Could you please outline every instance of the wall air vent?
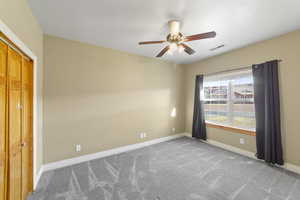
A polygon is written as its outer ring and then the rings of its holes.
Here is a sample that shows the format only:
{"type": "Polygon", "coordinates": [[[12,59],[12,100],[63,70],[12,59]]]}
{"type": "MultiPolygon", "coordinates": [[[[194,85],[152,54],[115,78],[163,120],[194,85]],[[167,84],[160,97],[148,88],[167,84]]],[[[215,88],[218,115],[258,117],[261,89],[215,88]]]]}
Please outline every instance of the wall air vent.
{"type": "Polygon", "coordinates": [[[214,51],[224,47],[226,45],[223,44],[221,45],[220,45],[214,48],[209,49],[210,51],[214,51]]]}

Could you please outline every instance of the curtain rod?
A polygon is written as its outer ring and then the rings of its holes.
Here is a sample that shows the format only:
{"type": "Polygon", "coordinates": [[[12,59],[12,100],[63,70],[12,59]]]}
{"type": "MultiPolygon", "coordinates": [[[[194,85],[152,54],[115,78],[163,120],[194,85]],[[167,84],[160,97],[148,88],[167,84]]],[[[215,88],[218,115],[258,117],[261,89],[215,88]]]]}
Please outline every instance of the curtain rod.
{"type": "MultiPolygon", "coordinates": [[[[247,69],[251,69],[253,65],[257,65],[259,64],[254,64],[250,66],[245,67],[241,67],[227,70],[216,72],[209,73],[203,74],[203,75],[207,76],[219,74],[227,72],[230,72],[240,70],[247,69]]],[[[282,62],[282,60],[280,59],[276,60],[279,62],[282,62]]]]}

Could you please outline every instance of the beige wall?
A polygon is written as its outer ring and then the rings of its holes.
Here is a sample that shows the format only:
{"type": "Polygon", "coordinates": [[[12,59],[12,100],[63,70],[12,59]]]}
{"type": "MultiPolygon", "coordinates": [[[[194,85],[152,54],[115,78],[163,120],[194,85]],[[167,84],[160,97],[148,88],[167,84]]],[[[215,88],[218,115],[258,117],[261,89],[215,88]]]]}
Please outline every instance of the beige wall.
{"type": "Polygon", "coordinates": [[[44,49],[45,63],[44,141],[44,163],[51,162],[131,144],[140,142],[173,134],[171,128],[176,127],[176,133],[184,132],[184,97],[180,91],[183,84],[181,67],[155,59],[133,55],[105,48],[98,47],[45,35],[44,49]],[[173,107],[177,107],[177,118],[171,118],[170,114],[173,107]],[[82,152],[75,152],[75,144],[82,144],[82,152]],[[148,136],[145,140],[140,139],[138,133],[146,132],[148,136]]]}
{"type": "MultiPolygon", "coordinates": [[[[253,64],[268,61],[274,59],[282,59],[279,68],[279,72],[281,99],[281,109],[282,131],[284,142],[284,151],[286,161],[293,164],[300,165],[300,147],[299,143],[300,139],[299,125],[300,121],[300,110],[299,101],[300,95],[298,85],[300,73],[300,31],[296,31],[273,39],[261,42],[256,44],[214,57],[192,64],[186,65],[185,72],[186,109],[186,131],[191,133],[193,109],[194,83],[196,74],[204,74],[242,67],[249,66],[253,64]]],[[[255,142],[255,137],[247,136],[241,134],[228,132],[213,128],[208,128],[208,138],[254,152],[256,151],[255,142]],[[241,146],[239,143],[239,138],[245,138],[246,144],[241,146]]]]}
{"type": "MultiPolygon", "coordinates": [[[[36,20],[33,16],[26,0],[0,0],[0,19],[5,25],[9,27],[12,32],[17,35],[18,38],[37,56],[38,62],[38,78],[37,83],[38,87],[38,91],[36,95],[38,96],[38,113],[42,113],[42,89],[43,85],[42,83],[43,79],[42,74],[43,76],[43,34],[41,29],[36,20]]],[[[38,120],[37,157],[37,171],[42,164],[43,149],[42,142],[42,116],[38,116],[38,120]]]]}
{"type": "MultiPolygon", "coordinates": [[[[42,117],[39,115],[39,129],[37,152],[37,164],[39,169],[42,164],[54,161],[143,141],[138,137],[138,133],[145,131],[148,135],[147,140],[170,135],[174,126],[177,133],[183,132],[185,123],[185,130],[191,132],[194,87],[194,79],[196,74],[216,72],[249,65],[279,58],[283,60],[280,65],[280,78],[282,121],[282,129],[284,140],[284,149],[287,162],[300,165],[299,146],[300,137],[298,124],[300,115],[299,96],[297,85],[299,74],[300,30],[283,36],[259,43],[218,56],[213,57],[193,64],[183,66],[184,70],[179,66],[169,63],[112,50],[47,36],[44,41],[46,74],[45,83],[46,87],[45,96],[46,100],[44,117],[45,135],[43,140],[42,133],[42,117]],[[172,107],[177,107],[177,118],[171,118],[170,114],[172,107]],[[83,150],[79,153],[75,153],[74,144],[81,144],[83,150]]],[[[0,0],[0,20],[8,26],[32,51],[38,58],[38,112],[42,113],[43,63],[43,34],[28,5],[26,0],[0,0]]],[[[255,152],[255,138],[214,128],[208,128],[208,138],[254,152],[255,152]],[[245,146],[239,144],[239,138],[244,138],[246,142],[245,146]]]]}

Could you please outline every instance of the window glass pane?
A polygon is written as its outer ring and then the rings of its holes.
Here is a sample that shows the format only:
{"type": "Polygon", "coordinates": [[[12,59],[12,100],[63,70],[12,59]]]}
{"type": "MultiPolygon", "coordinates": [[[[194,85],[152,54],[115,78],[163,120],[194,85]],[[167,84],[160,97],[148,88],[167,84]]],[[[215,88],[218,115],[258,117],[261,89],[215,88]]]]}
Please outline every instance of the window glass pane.
{"type": "Polygon", "coordinates": [[[222,103],[216,102],[209,101],[205,102],[205,118],[206,120],[218,123],[223,123],[221,124],[228,123],[228,115],[227,108],[226,110],[227,105],[226,103],[222,103]]]}
{"type": "Polygon", "coordinates": [[[230,126],[240,128],[253,130],[255,127],[254,93],[253,86],[252,70],[239,70],[234,72],[218,74],[213,76],[208,76],[204,77],[204,105],[205,117],[206,121],[218,124],[230,126]]]}
{"type": "Polygon", "coordinates": [[[213,80],[211,81],[205,81],[204,84],[204,91],[205,101],[204,108],[205,112],[206,120],[211,121],[217,123],[228,124],[229,120],[228,119],[228,80],[223,80],[215,81],[217,80],[213,80]]]}
{"type": "Polygon", "coordinates": [[[233,126],[247,129],[255,129],[255,120],[254,95],[253,82],[252,73],[250,73],[243,76],[235,78],[232,82],[233,100],[233,120],[232,124],[233,126]]]}

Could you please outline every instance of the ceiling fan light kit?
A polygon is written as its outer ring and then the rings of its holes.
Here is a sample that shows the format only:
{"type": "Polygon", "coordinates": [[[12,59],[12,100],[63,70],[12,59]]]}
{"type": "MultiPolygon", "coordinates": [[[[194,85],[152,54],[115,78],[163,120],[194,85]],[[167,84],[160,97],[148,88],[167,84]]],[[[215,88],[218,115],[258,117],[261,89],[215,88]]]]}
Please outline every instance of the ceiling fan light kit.
{"type": "Polygon", "coordinates": [[[175,52],[177,50],[178,46],[176,43],[170,43],[169,46],[170,47],[169,51],[175,52]]]}
{"type": "Polygon", "coordinates": [[[157,41],[153,41],[139,42],[139,45],[154,44],[158,44],[168,42],[169,44],[162,50],[159,53],[156,57],[162,57],[166,52],[171,55],[176,51],[180,53],[184,51],[188,54],[191,55],[195,53],[195,50],[194,50],[184,43],[186,42],[210,38],[214,38],[216,36],[216,32],[213,32],[215,31],[205,33],[188,36],[184,36],[180,31],[180,22],[176,20],[172,20],[168,22],[169,30],[170,33],[167,36],[166,40],[157,41]]]}

